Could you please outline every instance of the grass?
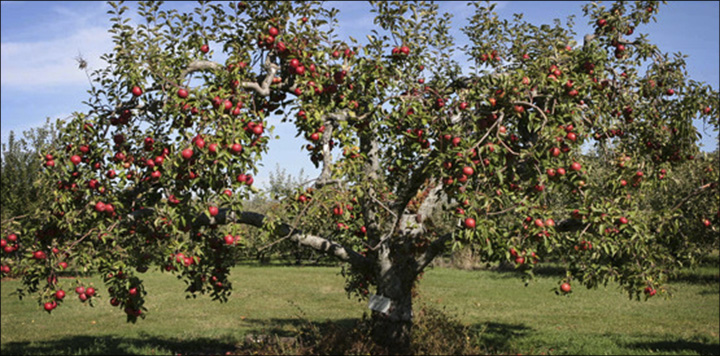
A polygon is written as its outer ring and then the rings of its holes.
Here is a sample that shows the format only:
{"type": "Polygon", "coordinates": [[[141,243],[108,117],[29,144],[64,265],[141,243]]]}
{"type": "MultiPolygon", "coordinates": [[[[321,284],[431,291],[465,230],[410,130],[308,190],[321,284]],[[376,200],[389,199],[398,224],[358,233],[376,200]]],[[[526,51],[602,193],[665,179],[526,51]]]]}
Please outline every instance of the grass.
{"type": "MultiPolygon", "coordinates": [[[[331,320],[342,325],[352,325],[367,309],[366,303],[347,298],[338,267],[314,267],[241,265],[235,268],[231,274],[234,290],[228,303],[218,303],[201,296],[196,299],[185,299],[184,283],[167,273],[149,272],[144,275],[149,313],[146,319],[133,324],[126,323],[124,313],[109,305],[106,298],[100,298],[95,308],[79,303],[72,292],[58,309],[47,315],[33,298],[21,300],[9,294],[19,286],[19,281],[2,281],[0,350],[2,354],[172,354],[185,353],[220,354],[234,351],[248,333],[275,333],[281,336],[294,336],[307,323],[331,320]]],[[[715,266],[688,272],[671,284],[675,295],[672,299],[653,298],[646,302],[632,301],[615,286],[590,290],[575,288],[571,297],[557,296],[550,290],[557,284],[557,275],[540,275],[526,287],[512,272],[468,271],[440,268],[428,270],[421,281],[416,305],[438,306],[470,327],[479,342],[498,353],[563,354],[720,354],[720,277],[715,266]]],[[[99,278],[85,278],[86,282],[94,283],[102,295],[105,290],[99,278]]],[[[66,291],[71,290],[71,279],[62,279],[66,291]]]]}

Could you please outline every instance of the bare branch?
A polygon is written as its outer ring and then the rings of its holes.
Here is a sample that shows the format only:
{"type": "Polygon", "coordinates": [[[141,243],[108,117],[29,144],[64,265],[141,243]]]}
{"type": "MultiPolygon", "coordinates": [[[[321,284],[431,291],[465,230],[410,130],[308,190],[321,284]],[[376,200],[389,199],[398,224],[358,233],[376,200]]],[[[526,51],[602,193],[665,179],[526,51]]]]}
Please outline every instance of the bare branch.
{"type": "Polygon", "coordinates": [[[214,70],[218,70],[223,69],[223,65],[219,63],[206,60],[201,60],[197,61],[194,61],[190,63],[186,69],[182,72],[180,77],[183,79],[189,75],[195,72],[199,71],[214,70]]]}

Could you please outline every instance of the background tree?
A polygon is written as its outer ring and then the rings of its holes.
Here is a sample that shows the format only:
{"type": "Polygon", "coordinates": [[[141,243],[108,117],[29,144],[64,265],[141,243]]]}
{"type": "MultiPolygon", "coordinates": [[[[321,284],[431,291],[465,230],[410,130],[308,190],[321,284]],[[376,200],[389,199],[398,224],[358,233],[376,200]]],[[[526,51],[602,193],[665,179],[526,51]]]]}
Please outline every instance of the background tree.
{"type": "MultiPolygon", "coordinates": [[[[498,19],[491,5],[471,3],[474,12],[463,30],[470,43],[460,49],[449,34],[450,17],[429,3],[372,2],[376,28],[362,41],[341,41],[335,33],[337,11],[315,2],[241,2],[224,5],[201,2],[192,14],[162,9],[160,3],[138,3],[139,25],[129,26],[122,4],[109,3],[115,49],[103,57],[110,66],[94,73],[88,112],[75,114],[59,135],[59,144],[49,151],[57,165],[43,170],[44,183],[54,189],[55,202],[22,223],[2,226],[8,240],[2,264],[23,271],[27,291],[36,292],[47,311],[58,304],[56,272],[66,263],[96,269],[104,276],[111,304],[124,308],[130,322],[143,315],[145,291],[139,274],[154,264],[187,280],[189,293],[225,300],[232,289],[226,277],[244,243],[239,225],[255,226],[271,237],[328,254],[343,262],[348,292],[364,297],[372,291],[390,301],[389,309],[373,311],[373,334],[377,342],[399,352],[408,350],[412,320],[412,290],[425,269],[441,252],[471,244],[485,261],[510,261],[529,274],[539,261],[559,261],[568,272],[558,283],[558,293],[571,293],[573,283],[592,287],[615,280],[637,299],[665,292],[663,283],[674,267],[691,262],[719,243],[711,234],[679,234],[689,222],[675,209],[643,209],[646,195],[663,187],[681,163],[698,155],[697,133],[691,119],[700,115],[718,131],[718,95],[709,86],[687,79],[682,55],[666,55],[636,32],[657,13],[657,2],[615,3],[610,8],[593,3],[583,9],[596,30],[579,45],[573,42],[572,22],[535,26],[518,15],[511,21],[498,19]],[[273,121],[290,122],[307,141],[308,158],[322,170],[309,189],[298,189],[265,215],[247,210],[243,204],[255,194],[253,174],[266,149],[273,121]],[[453,57],[459,48],[475,65],[465,74],[453,57]],[[594,164],[582,148],[593,144],[607,165],[594,164]],[[563,197],[564,209],[548,209],[556,197],[563,197]]],[[[717,203],[718,186],[702,186],[694,194],[717,203]]],[[[97,291],[79,290],[79,299],[92,301],[97,291]]],[[[717,171],[706,172],[708,181],[717,181],[717,171]]],[[[707,229],[717,229],[717,214],[707,229]]]]}
{"type": "Polygon", "coordinates": [[[0,189],[0,205],[2,212],[2,220],[25,215],[48,203],[47,191],[35,184],[42,167],[39,157],[47,148],[53,144],[57,130],[54,124],[48,119],[44,126],[37,128],[32,128],[23,132],[23,138],[16,140],[14,132],[10,133],[8,142],[2,144],[2,155],[0,159],[1,170],[0,174],[2,182],[0,189]]]}

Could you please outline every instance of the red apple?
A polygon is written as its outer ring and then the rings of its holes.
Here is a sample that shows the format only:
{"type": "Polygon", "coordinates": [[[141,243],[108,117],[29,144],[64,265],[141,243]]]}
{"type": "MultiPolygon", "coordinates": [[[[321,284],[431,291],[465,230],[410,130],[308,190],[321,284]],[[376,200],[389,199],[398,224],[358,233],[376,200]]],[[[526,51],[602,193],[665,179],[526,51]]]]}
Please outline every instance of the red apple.
{"type": "Polygon", "coordinates": [[[472,229],[476,227],[476,223],[475,219],[471,218],[467,218],[464,221],[465,228],[472,229]]]}
{"type": "Polygon", "coordinates": [[[544,224],[543,220],[538,218],[534,220],[534,224],[538,227],[544,227],[544,224]]]}
{"type": "Polygon", "coordinates": [[[200,48],[200,51],[204,53],[208,53],[209,51],[209,46],[207,44],[203,44],[200,48]]]}
{"type": "Polygon", "coordinates": [[[78,155],[73,155],[70,159],[73,164],[76,165],[80,164],[82,160],[82,158],[78,155]]]}
{"type": "Polygon", "coordinates": [[[61,300],[64,299],[65,295],[66,295],[64,291],[63,290],[59,290],[55,292],[55,297],[57,300],[61,300]]]}
{"type": "Polygon", "coordinates": [[[582,169],[581,165],[577,162],[573,162],[571,165],[570,169],[574,171],[580,171],[582,169]]]}
{"type": "Polygon", "coordinates": [[[210,215],[214,217],[215,216],[219,213],[219,209],[218,208],[214,206],[210,206],[209,208],[208,206],[208,210],[210,214],[210,215]]]}
{"type": "Polygon", "coordinates": [[[571,287],[569,283],[562,283],[560,287],[561,291],[565,293],[569,293],[571,291],[571,287]]]}
{"type": "Polygon", "coordinates": [[[181,153],[182,157],[186,160],[190,160],[193,154],[193,150],[190,148],[186,148],[188,149],[184,149],[181,153]]]}
{"type": "Polygon", "coordinates": [[[189,94],[187,90],[183,88],[182,88],[178,90],[177,94],[179,97],[184,99],[188,97],[189,94]]]}
{"type": "Polygon", "coordinates": [[[142,95],[143,91],[139,86],[134,86],[132,89],[132,94],[137,97],[141,95],[142,95]]]}

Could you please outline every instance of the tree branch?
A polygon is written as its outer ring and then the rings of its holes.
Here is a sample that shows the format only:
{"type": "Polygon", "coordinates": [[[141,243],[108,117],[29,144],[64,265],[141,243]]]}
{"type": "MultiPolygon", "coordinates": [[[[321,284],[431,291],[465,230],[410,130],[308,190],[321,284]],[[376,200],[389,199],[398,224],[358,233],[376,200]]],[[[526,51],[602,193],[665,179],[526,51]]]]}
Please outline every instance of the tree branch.
{"type": "Polygon", "coordinates": [[[417,259],[417,266],[416,273],[422,272],[437,256],[445,251],[447,247],[446,244],[452,239],[453,235],[452,233],[448,233],[441,236],[430,244],[426,251],[417,259]]]}
{"type": "MultiPolygon", "coordinates": [[[[301,231],[293,229],[289,224],[281,223],[275,227],[274,233],[279,236],[289,236],[289,239],[299,244],[333,256],[342,261],[350,263],[353,267],[361,269],[369,268],[369,262],[367,258],[349,248],[327,239],[314,235],[306,234],[301,231]]],[[[196,227],[214,225],[220,225],[236,223],[250,225],[259,228],[263,228],[267,223],[265,215],[252,212],[243,212],[237,213],[227,208],[222,208],[215,217],[209,217],[204,214],[197,217],[191,224],[196,227]]],[[[130,221],[134,221],[153,214],[154,210],[147,208],[132,213],[127,216],[130,221]]]]}

